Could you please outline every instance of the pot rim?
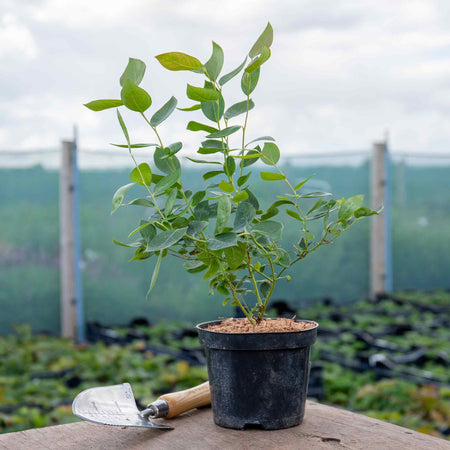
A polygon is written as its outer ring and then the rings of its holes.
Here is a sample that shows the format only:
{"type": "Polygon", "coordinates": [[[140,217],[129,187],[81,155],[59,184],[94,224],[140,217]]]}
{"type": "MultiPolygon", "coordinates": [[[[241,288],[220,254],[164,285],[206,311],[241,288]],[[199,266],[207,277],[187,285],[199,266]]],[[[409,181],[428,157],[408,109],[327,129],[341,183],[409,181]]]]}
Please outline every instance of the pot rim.
{"type": "MultiPolygon", "coordinates": [[[[290,335],[309,332],[316,330],[319,326],[318,322],[312,320],[295,318],[294,321],[297,322],[303,322],[314,323],[315,325],[314,327],[304,330],[298,330],[274,332],[258,332],[236,333],[223,332],[210,330],[205,329],[206,326],[213,324],[217,324],[222,322],[227,319],[220,319],[209,321],[202,322],[196,325],[195,328],[203,332],[210,333],[227,336],[241,336],[256,335],[260,336],[285,335],[290,335]]],[[[246,318],[233,318],[236,320],[243,320],[246,318]]],[[[277,318],[267,318],[273,320],[277,318]]]]}

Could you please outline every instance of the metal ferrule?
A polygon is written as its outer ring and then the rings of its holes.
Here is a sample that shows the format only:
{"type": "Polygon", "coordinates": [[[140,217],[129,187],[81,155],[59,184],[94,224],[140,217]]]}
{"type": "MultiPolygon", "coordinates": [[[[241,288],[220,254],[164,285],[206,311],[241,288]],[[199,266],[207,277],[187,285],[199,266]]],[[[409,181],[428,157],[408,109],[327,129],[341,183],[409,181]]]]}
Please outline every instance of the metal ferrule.
{"type": "Polygon", "coordinates": [[[153,419],[158,418],[162,418],[167,416],[169,412],[169,406],[167,402],[167,401],[159,399],[148,405],[147,409],[141,411],[140,415],[144,417],[148,417],[153,419]]]}

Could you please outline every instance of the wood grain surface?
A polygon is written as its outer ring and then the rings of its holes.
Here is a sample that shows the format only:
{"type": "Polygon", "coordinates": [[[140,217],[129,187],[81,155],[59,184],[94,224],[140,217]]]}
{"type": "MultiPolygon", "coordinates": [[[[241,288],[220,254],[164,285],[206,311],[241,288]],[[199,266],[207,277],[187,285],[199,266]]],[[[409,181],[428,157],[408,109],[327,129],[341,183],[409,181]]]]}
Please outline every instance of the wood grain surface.
{"type": "Polygon", "coordinates": [[[75,423],[0,435],[0,449],[17,450],[31,449],[35,450],[82,449],[108,450],[119,449],[160,449],[164,450],[209,449],[279,449],[340,449],[389,450],[393,449],[412,450],[450,450],[450,445],[448,441],[433,437],[350,412],[308,401],[304,422],[299,426],[279,431],[246,430],[242,431],[221,428],[215,425],[209,408],[192,411],[172,420],[163,421],[177,427],[172,432],[154,429],[126,428],[97,425],[85,422],[75,423]]]}

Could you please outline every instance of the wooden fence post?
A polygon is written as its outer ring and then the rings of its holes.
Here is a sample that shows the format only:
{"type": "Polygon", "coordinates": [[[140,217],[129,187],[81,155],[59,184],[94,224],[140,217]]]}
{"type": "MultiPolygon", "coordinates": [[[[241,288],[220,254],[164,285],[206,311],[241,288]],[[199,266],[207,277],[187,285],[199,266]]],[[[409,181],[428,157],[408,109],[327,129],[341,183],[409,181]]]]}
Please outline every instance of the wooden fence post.
{"type": "Polygon", "coordinates": [[[74,273],[75,269],[74,240],[74,202],[73,195],[74,191],[73,166],[73,147],[74,143],[71,141],[62,141],[62,157],[60,171],[59,203],[60,219],[60,269],[61,291],[61,332],[62,336],[72,339],[76,338],[77,325],[76,314],[76,290],[74,273]]]}
{"type": "Polygon", "coordinates": [[[378,142],[373,145],[371,164],[371,208],[377,210],[382,206],[385,206],[381,215],[371,217],[370,248],[370,298],[374,299],[378,294],[382,294],[392,290],[392,259],[390,226],[391,214],[390,181],[390,161],[386,142],[378,142]]]}

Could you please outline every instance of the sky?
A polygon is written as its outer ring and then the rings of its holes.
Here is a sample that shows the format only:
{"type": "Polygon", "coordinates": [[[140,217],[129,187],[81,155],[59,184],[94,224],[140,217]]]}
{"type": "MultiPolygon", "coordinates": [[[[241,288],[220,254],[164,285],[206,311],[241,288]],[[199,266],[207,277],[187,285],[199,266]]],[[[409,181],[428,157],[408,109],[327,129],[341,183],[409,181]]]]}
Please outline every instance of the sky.
{"type": "MultiPolygon", "coordinates": [[[[60,141],[71,137],[74,123],[78,126],[80,147],[86,150],[111,149],[109,142],[124,142],[113,110],[95,113],[82,106],[84,102],[100,98],[120,98],[119,78],[130,57],[142,59],[147,65],[147,73],[141,85],[153,96],[153,112],[175,94],[181,107],[192,104],[185,96],[186,83],[201,85],[199,75],[183,72],[167,72],[153,56],[168,51],[181,51],[195,56],[204,63],[210,57],[212,39],[221,45],[225,53],[224,74],[239,65],[269,20],[275,29],[271,59],[263,66],[259,83],[252,97],[256,106],[249,119],[249,136],[273,135],[284,154],[296,154],[365,150],[388,133],[391,151],[450,153],[450,2],[446,0],[307,0],[229,0],[225,1],[205,0],[129,0],[122,2],[102,0],[1,0],[0,5],[0,151],[58,148],[60,141]]],[[[201,139],[199,135],[185,130],[187,121],[201,117],[177,111],[161,129],[165,141],[185,141],[185,152],[192,152],[201,139]]],[[[134,141],[152,142],[151,131],[136,116],[125,114],[134,141]]],[[[244,99],[237,77],[226,92],[230,104],[244,99]]]]}

